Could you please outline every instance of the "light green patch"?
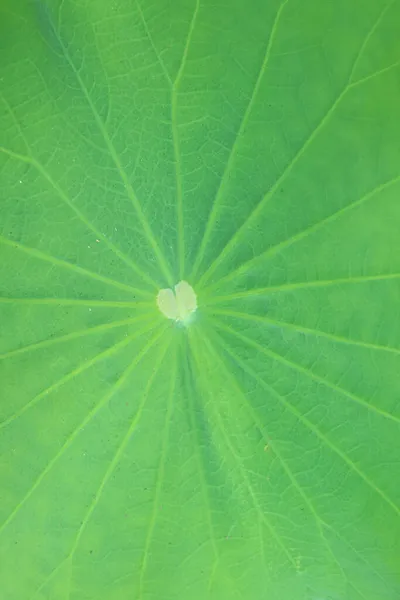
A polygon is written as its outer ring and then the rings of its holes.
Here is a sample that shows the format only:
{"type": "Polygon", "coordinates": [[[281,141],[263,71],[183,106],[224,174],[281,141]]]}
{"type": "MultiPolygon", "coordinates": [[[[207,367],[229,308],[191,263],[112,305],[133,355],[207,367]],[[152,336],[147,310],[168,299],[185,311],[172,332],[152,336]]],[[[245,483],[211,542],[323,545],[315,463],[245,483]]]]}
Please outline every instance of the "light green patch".
{"type": "Polygon", "coordinates": [[[174,286],[174,291],[169,288],[160,290],[157,296],[157,305],[162,314],[169,319],[172,319],[185,325],[188,325],[192,319],[197,308],[197,300],[196,295],[192,287],[185,281],[180,282],[174,286]]]}

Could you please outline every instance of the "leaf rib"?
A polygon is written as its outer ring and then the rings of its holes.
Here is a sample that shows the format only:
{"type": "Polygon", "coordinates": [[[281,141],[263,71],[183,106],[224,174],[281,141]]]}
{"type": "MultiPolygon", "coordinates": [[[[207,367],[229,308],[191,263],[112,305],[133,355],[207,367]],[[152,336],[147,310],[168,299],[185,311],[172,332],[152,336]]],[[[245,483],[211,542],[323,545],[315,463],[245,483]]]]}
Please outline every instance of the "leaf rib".
{"type": "Polygon", "coordinates": [[[396,355],[400,355],[400,349],[398,348],[371,343],[353,339],[338,335],[329,333],[319,329],[309,328],[298,324],[269,318],[263,315],[254,315],[237,311],[215,309],[211,311],[211,314],[234,317],[259,323],[263,323],[282,328],[286,328],[294,331],[298,333],[303,333],[325,338],[339,343],[364,348],[371,350],[382,351],[392,353],[396,355]]]}
{"type": "Polygon", "coordinates": [[[177,364],[176,347],[175,350],[173,364],[171,371],[171,376],[170,387],[167,411],[165,422],[161,452],[160,458],[158,466],[157,480],[152,510],[146,537],[143,549],[143,554],[140,567],[138,587],[138,596],[140,599],[143,595],[144,579],[147,567],[149,556],[149,551],[156,523],[160,496],[164,480],[164,474],[167,449],[169,438],[169,432],[174,406],[173,400],[176,382],[177,370],[177,364]]]}
{"type": "Polygon", "coordinates": [[[237,268],[225,276],[220,278],[217,283],[209,286],[205,289],[211,289],[217,285],[231,281],[248,272],[258,263],[270,258],[283,250],[304,239],[317,231],[322,227],[326,226],[340,218],[349,212],[359,207],[381,192],[400,182],[400,175],[377,186],[372,190],[368,192],[360,198],[340,209],[316,223],[280,242],[272,246],[260,254],[244,262],[237,268]]]}
{"type": "MultiPolygon", "coordinates": [[[[168,350],[169,341],[162,349],[155,363],[142,395],[142,398],[137,411],[126,433],[118,447],[99,485],[97,492],[94,497],[79,528],[78,532],[72,545],[68,558],[72,561],[82,535],[88,523],[93,512],[98,504],[105,487],[115,469],[119,463],[120,459],[132,436],[132,435],[140,421],[148,398],[149,393],[158,372],[168,350]]],[[[154,340],[148,350],[155,342],[154,340]]],[[[136,357],[134,363],[137,364],[136,357]]]]}
{"type": "Polygon", "coordinates": [[[161,56],[156,47],[152,36],[146,20],[139,0],[136,0],[136,4],[138,9],[138,12],[144,28],[147,37],[154,53],[169,84],[172,86],[172,81],[165,64],[161,57],[161,56]]]}
{"type": "Polygon", "coordinates": [[[248,103],[229,153],[228,159],[221,178],[211,210],[208,216],[205,229],[195,261],[191,275],[192,279],[196,277],[198,270],[203,259],[205,250],[216,222],[219,207],[221,203],[227,180],[235,160],[237,146],[246,128],[265,73],[269,62],[281,15],[288,0],[284,0],[277,10],[271,29],[261,65],[248,103]]]}
{"type": "Polygon", "coordinates": [[[29,255],[34,258],[48,262],[58,267],[67,269],[79,274],[101,282],[106,284],[128,292],[146,297],[152,296],[151,292],[146,292],[97,273],[64,260],[43,252],[35,248],[30,247],[13,240],[0,235],[0,243],[16,249],[29,255]]]}
{"type": "Polygon", "coordinates": [[[107,358],[127,345],[137,337],[148,330],[151,330],[154,326],[153,322],[149,327],[140,330],[131,336],[125,337],[119,342],[115,344],[106,350],[96,355],[76,368],[74,369],[38,394],[20,409],[14,413],[9,417],[0,423],[0,430],[8,425],[18,418],[28,410],[37,404],[40,400],[97,363],[105,358],[107,358]]]}
{"type": "MultiPolygon", "coordinates": [[[[257,413],[252,406],[246,395],[228,367],[222,357],[209,346],[214,356],[216,361],[220,363],[227,379],[230,383],[232,388],[236,389],[241,397],[246,408],[257,427],[261,435],[267,442],[278,459],[282,467],[292,484],[298,492],[307,506],[316,523],[316,526],[320,537],[328,552],[338,566],[344,578],[347,579],[342,567],[336,558],[324,535],[322,527],[324,525],[328,526],[324,520],[318,514],[314,506],[286,460],[283,457],[259,418],[257,413]]],[[[219,346],[226,350],[223,339],[217,334],[219,346]]],[[[329,526],[333,531],[333,527],[329,526]]]]}
{"type": "Polygon", "coordinates": [[[387,581],[365,558],[349,541],[340,534],[338,529],[334,529],[331,525],[325,522],[323,525],[328,529],[348,546],[359,558],[368,568],[370,572],[374,573],[376,576],[385,586],[388,589],[387,581]]]}
{"type": "MultiPolygon", "coordinates": [[[[195,420],[195,409],[194,402],[192,399],[192,394],[188,393],[189,400],[190,422],[196,444],[195,453],[198,466],[198,471],[200,475],[202,495],[204,504],[206,507],[207,520],[212,548],[214,555],[214,565],[209,580],[208,591],[210,592],[214,576],[220,560],[220,556],[216,541],[215,529],[212,521],[212,517],[210,501],[207,489],[206,474],[206,469],[203,457],[200,451],[200,440],[195,420]]],[[[184,360],[184,364],[187,380],[189,380],[189,375],[188,358],[184,360]]],[[[190,328],[187,335],[190,337],[190,328]]]]}
{"type": "MultiPolygon", "coordinates": [[[[68,436],[66,440],[54,457],[50,461],[45,468],[36,479],[25,495],[19,502],[8,517],[0,527],[0,534],[16,516],[21,508],[22,508],[55,464],[78,436],[82,429],[86,427],[93,418],[112,397],[116,392],[124,383],[135,366],[150,349],[165,331],[165,327],[146,344],[141,352],[137,354],[133,362],[125,369],[123,373],[112,387],[90,411],[86,417],[81,422],[68,436]]],[[[138,333],[127,340],[132,341],[133,337],[138,337],[138,333]]]]}
{"type": "Polygon", "coordinates": [[[342,89],[328,109],[286,166],[280,175],[272,186],[255,206],[243,222],[200,278],[199,282],[199,286],[204,284],[211,276],[219,265],[237,244],[242,233],[260,214],[268,202],[290,174],[292,170],[303,156],[329,120],[347,93],[351,88],[353,74],[367,43],[376,27],[377,27],[386,9],[384,8],[376,23],[374,23],[372,27],[364,39],[354,61],[348,77],[342,89]]]}
{"type": "Polygon", "coordinates": [[[358,53],[350,74],[349,81],[351,83],[355,72],[360,61],[369,42],[381,23],[384,17],[389,10],[398,0],[390,0],[382,9],[378,15],[376,19],[372,24],[364,39],[361,47],[358,53]]]}
{"type": "Polygon", "coordinates": [[[276,286],[272,286],[261,288],[256,288],[222,296],[216,296],[206,299],[206,305],[210,306],[228,301],[257,296],[258,295],[265,295],[271,293],[292,291],[292,290],[342,285],[396,280],[400,278],[400,273],[388,273],[388,274],[364,276],[359,276],[347,278],[341,278],[330,280],[320,280],[292,283],[284,284],[276,286]]]}
{"type": "Polygon", "coordinates": [[[150,313],[145,313],[139,317],[126,319],[103,324],[78,330],[70,333],[50,338],[8,351],[0,354],[0,361],[29,352],[46,348],[67,341],[80,338],[100,332],[132,324],[140,320],[148,319],[153,315],[150,313]]]}
{"type": "Polygon", "coordinates": [[[200,0],[195,0],[195,6],[192,18],[189,27],[185,45],[182,57],[180,64],[174,83],[175,86],[179,86],[179,85],[186,63],[192,38],[200,7],[200,0]]]}
{"type": "Polygon", "coordinates": [[[159,247],[136,194],[128,176],[122,165],[114,145],[99,114],[87,88],[84,83],[79,71],[70,57],[61,37],[54,27],[54,23],[50,20],[51,26],[66,60],[74,74],[83,94],[92,113],[97,126],[104,140],[104,142],[117,169],[117,171],[123,183],[141,224],[145,235],[151,247],[158,262],[160,268],[166,280],[172,285],[172,276],[164,256],[159,247]]]}
{"type": "Polygon", "coordinates": [[[176,206],[177,224],[177,247],[179,270],[179,278],[183,280],[185,268],[185,241],[184,220],[183,197],[183,186],[181,166],[181,158],[179,137],[177,112],[178,108],[178,94],[181,81],[185,67],[192,38],[200,6],[200,1],[196,0],[194,12],[189,26],[188,33],[180,65],[175,79],[172,85],[171,94],[171,123],[173,144],[174,156],[177,202],[176,206]]]}
{"type": "Polygon", "coordinates": [[[354,88],[367,82],[388,72],[391,70],[400,66],[400,60],[399,60],[384,68],[378,70],[364,77],[357,80],[350,85],[351,88],[354,88]]]}
{"type": "Polygon", "coordinates": [[[225,326],[219,322],[215,324],[220,329],[224,330],[245,342],[272,359],[277,360],[288,367],[302,373],[312,379],[350,399],[355,403],[378,415],[394,422],[400,425],[400,418],[390,413],[371,404],[364,399],[316,374],[309,369],[291,360],[284,357],[275,351],[265,348],[245,335],[241,334],[231,327],[225,326]]]}
{"type": "MultiPolygon", "coordinates": [[[[215,408],[214,413],[219,428],[225,441],[225,443],[231,454],[237,464],[240,471],[245,482],[253,504],[261,520],[267,527],[284,553],[288,560],[295,569],[296,566],[296,562],[282,539],[270,522],[268,517],[268,513],[265,513],[259,503],[257,497],[249,480],[246,471],[240,462],[232,445],[218,410],[215,408]]],[[[197,352],[192,342],[191,346],[192,352],[198,367],[199,372],[201,373],[201,362],[197,352]]],[[[204,335],[204,339],[208,339],[208,342],[211,343],[208,337],[204,335]]],[[[210,404],[213,405],[212,401],[210,404]]]]}
{"type": "Polygon", "coordinates": [[[150,303],[148,302],[133,302],[111,301],[91,299],[80,299],[58,298],[32,298],[28,297],[22,298],[0,296],[0,303],[7,304],[47,305],[52,306],[85,306],[103,308],[107,307],[118,308],[129,308],[148,307],[150,303]]]}
{"type": "MultiPolygon", "coordinates": [[[[122,261],[126,264],[138,275],[152,287],[158,287],[151,277],[141,269],[116,246],[101,232],[94,226],[69,198],[60,186],[50,175],[40,162],[35,159],[29,144],[19,122],[7,100],[2,96],[4,103],[16,126],[19,131],[27,150],[31,156],[25,156],[3,147],[0,147],[0,151],[6,154],[10,157],[30,165],[34,167],[48,182],[55,190],[61,199],[77,216],[84,225],[93,232],[97,239],[102,240],[113,253],[122,261]]],[[[41,79],[43,77],[39,71],[41,79]]]]}
{"type": "MultiPolygon", "coordinates": [[[[324,434],[306,417],[280,394],[276,391],[274,387],[268,384],[250,367],[235,353],[229,349],[224,342],[224,347],[227,353],[230,354],[241,368],[248,373],[265,389],[274,395],[279,401],[283,405],[307,428],[311,431],[328,447],[344,461],[348,466],[352,470],[377,494],[387,503],[396,514],[400,515],[400,509],[361,469],[324,434]]],[[[234,335],[239,338],[250,346],[256,347],[262,353],[267,354],[266,350],[261,346],[246,336],[234,332],[234,335]]],[[[220,323],[215,325],[220,327],[220,323]]]]}

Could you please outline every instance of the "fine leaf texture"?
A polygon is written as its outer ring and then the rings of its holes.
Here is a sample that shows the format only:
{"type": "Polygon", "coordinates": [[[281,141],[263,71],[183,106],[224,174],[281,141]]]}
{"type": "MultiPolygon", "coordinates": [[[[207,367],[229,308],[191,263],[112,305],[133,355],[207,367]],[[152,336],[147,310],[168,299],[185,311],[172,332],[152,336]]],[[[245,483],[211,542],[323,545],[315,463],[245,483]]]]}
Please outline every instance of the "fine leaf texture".
{"type": "Polygon", "coordinates": [[[2,0],[0,14],[0,599],[11,600],[396,600],[400,597],[400,199],[400,0],[148,0],[2,0]],[[173,288],[184,280],[194,289],[190,319],[170,320],[157,308],[158,291],[173,288]]]}

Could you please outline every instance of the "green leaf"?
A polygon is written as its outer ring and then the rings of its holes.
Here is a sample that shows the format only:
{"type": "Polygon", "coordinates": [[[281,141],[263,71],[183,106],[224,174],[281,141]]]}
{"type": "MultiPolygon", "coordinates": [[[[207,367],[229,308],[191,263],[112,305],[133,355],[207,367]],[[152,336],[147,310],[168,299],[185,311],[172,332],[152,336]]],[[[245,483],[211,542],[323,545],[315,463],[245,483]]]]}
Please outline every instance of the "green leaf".
{"type": "Polygon", "coordinates": [[[262,0],[222,2],[218,0],[2,0],[0,11],[0,324],[0,597],[5,600],[393,600],[400,598],[400,446],[400,60],[398,0],[262,0]]]}

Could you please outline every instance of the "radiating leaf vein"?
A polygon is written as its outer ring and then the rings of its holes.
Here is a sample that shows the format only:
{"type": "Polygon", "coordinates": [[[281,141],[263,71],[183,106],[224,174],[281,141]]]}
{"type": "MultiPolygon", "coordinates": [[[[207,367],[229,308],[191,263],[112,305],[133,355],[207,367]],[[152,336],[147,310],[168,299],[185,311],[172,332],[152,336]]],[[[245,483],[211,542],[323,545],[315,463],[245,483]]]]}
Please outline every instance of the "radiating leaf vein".
{"type": "Polygon", "coordinates": [[[258,255],[244,262],[237,268],[233,270],[227,275],[221,278],[215,283],[207,287],[208,289],[236,279],[240,276],[249,272],[256,265],[263,262],[268,259],[319,230],[319,229],[332,223],[345,215],[349,212],[359,207],[381,192],[400,182],[400,175],[377,186],[358,199],[339,209],[321,220],[302,230],[282,241],[270,247],[258,255]]]}
{"type": "Polygon", "coordinates": [[[141,290],[99,274],[87,269],[36,249],[22,244],[12,239],[10,239],[0,235],[0,243],[16,249],[29,255],[34,258],[48,262],[58,267],[64,268],[75,272],[79,274],[96,280],[106,284],[140,296],[151,297],[151,293],[141,290]]]}
{"type": "MultiPolygon", "coordinates": [[[[213,398],[211,398],[212,402],[209,404],[214,406],[213,414],[219,429],[224,439],[226,447],[228,448],[236,464],[248,491],[254,506],[263,523],[265,524],[283,551],[289,562],[295,567],[296,562],[286,545],[281,536],[276,530],[269,520],[268,515],[260,505],[256,494],[247,476],[246,470],[243,466],[233,447],[230,439],[213,398]]],[[[197,364],[199,374],[202,372],[201,367],[201,359],[197,352],[196,348],[192,343],[191,347],[194,358],[197,364]]],[[[203,338],[203,345],[206,338],[205,335],[203,338]]],[[[209,344],[212,344],[207,337],[209,344]]],[[[207,394],[210,394],[209,389],[207,394]]]]}
{"type": "Polygon", "coordinates": [[[237,146],[246,128],[266,70],[269,62],[273,45],[276,35],[280,18],[283,10],[289,0],[284,0],[278,9],[271,27],[262,62],[251,94],[229,153],[228,159],[221,177],[219,186],[207,220],[203,236],[193,268],[191,278],[196,277],[198,269],[204,256],[204,252],[206,247],[209,242],[210,236],[215,225],[218,212],[222,199],[228,177],[236,158],[237,146]]]}
{"type": "MultiPolygon", "coordinates": [[[[400,515],[400,508],[388,497],[386,493],[379,488],[347,455],[346,453],[342,451],[305,416],[292,404],[283,396],[276,391],[274,387],[268,384],[242,359],[231,350],[230,353],[237,363],[247,372],[263,387],[271,393],[294,415],[295,415],[302,424],[316,435],[321,441],[335,453],[374,491],[390,506],[393,511],[400,515]]],[[[260,353],[267,354],[267,350],[259,344],[255,342],[245,335],[239,334],[235,331],[234,335],[239,338],[248,345],[258,349],[260,353]]]]}
{"type": "MultiPolygon", "coordinates": [[[[80,365],[62,377],[38,394],[17,411],[0,423],[0,429],[4,428],[18,418],[28,410],[37,404],[40,400],[60,387],[69,381],[85,371],[98,362],[110,356],[130,343],[136,337],[147,330],[141,330],[132,336],[125,337],[119,342],[80,365]]],[[[154,328],[154,324],[151,324],[148,329],[154,328]]]]}
{"type": "Polygon", "coordinates": [[[274,194],[283,183],[317,137],[329,120],[347,93],[351,88],[353,74],[368,41],[376,28],[379,24],[388,7],[387,5],[382,11],[365,37],[362,43],[354,61],[348,77],[342,89],[314,128],[299,149],[294,155],[270,189],[260,200],[238,228],[220,252],[211,263],[200,279],[199,285],[203,285],[211,276],[219,265],[230,253],[238,243],[243,231],[247,229],[258,217],[274,194]]]}
{"type": "Polygon", "coordinates": [[[53,337],[20,347],[0,354],[0,361],[6,359],[26,353],[50,347],[57,344],[72,340],[81,338],[104,331],[132,324],[140,320],[146,320],[154,315],[151,313],[146,313],[138,317],[133,317],[126,319],[103,324],[74,331],[70,333],[53,337]]]}
{"type": "Polygon", "coordinates": [[[68,51],[60,35],[56,30],[52,21],[49,21],[57,38],[64,56],[73,72],[90,109],[92,113],[97,126],[104,140],[106,146],[115,165],[138,217],[146,237],[151,247],[158,262],[162,272],[168,283],[172,285],[172,275],[162,252],[156,240],[139,201],[128,176],[123,167],[114,145],[97,110],[80,74],[74,63],[69,55],[68,51]]]}
{"type": "MultiPolygon", "coordinates": [[[[161,336],[165,329],[152,338],[149,343],[145,345],[142,351],[136,355],[134,362],[130,364],[121,376],[112,387],[90,411],[80,424],[68,436],[66,440],[54,457],[50,461],[31,486],[7,518],[0,527],[0,534],[15,517],[19,511],[25,504],[52,468],[77,437],[81,431],[92,419],[111,398],[115,393],[123,384],[130,372],[147,352],[161,336]]],[[[143,333],[143,330],[123,340],[124,346],[143,333]]],[[[32,406],[32,400],[29,404],[29,407],[32,406]]],[[[119,346],[123,346],[122,341],[119,346]]],[[[34,400],[38,401],[38,397],[34,400]]],[[[24,411],[28,409],[24,408],[24,411]]]]}
{"type": "Polygon", "coordinates": [[[138,576],[138,586],[139,590],[138,595],[140,599],[144,592],[145,576],[149,559],[149,552],[158,514],[160,507],[160,496],[164,481],[165,464],[168,447],[169,433],[174,406],[174,395],[176,386],[177,368],[177,364],[176,347],[172,359],[170,385],[166,415],[160,457],[157,470],[156,483],[151,514],[149,519],[147,533],[142,552],[142,558],[140,566],[140,570],[138,576]]]}
{"type": "MultiPolygon", "coordinates": [[[[150,391],[155,379],[159,372],[160,367],[165,357],[170,341],[163,345],[161,351],[158,356],[151,374],[147,381],[140,403],[133,419],[126,433],[118,447],[98,487],[98,489],[88,509],[84,518],[81,523],[72,545],[68,558],[72,560],[80,541],[82,535],[89,521],[92,514],[99,502],[102,494],[106,485],[119,462],[126,447],[131,439],[133,434],[139,423],[149,396],[150,391]]],[[[138,365],[138,360],[136,356],[129,368],[129,373],[131,373],[134,366],[138,365]]],[[[155,340],[153,339],[145,352],[142,352],[140,357],[141,359],[154,344],[155,340]]],[[[157,336],[157,340],[161,336],[157,336]]]]}
{"type": "Polygon", "coordinates": [[[296,323],[291,323],[270,318],[264,315],[256,315],[238,311],[211,309],[211,314],[229,317],[234,317],[259,323],[263,323],[281,328],[286,328],[294,331],[298,333],[303,333],[331,340],[343,344],[372,350],[388,352],[396,355],[400,355],[400,349],[394,347],[377,344],[354,339],[326,332],[320,329],[309,328],[296,323]]]}

